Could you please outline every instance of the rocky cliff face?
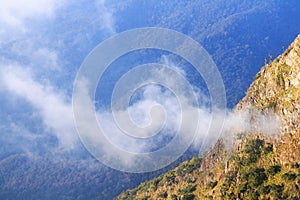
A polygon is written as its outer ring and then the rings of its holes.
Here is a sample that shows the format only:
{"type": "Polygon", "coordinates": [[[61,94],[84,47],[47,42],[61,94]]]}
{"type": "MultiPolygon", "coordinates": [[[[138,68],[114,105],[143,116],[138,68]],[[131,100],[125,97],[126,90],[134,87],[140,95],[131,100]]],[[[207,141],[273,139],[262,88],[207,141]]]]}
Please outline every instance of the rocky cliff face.
{"type": "Polygon", "coordinates": [[[250,106],[254,106],[255,108],[264,112],[271,110],[280,116],[281,120],[281,140],[275,147],[276,158],[280,163],[285,165],[290,163],[299,162],[300,160],[300,84],[300,34],[286,51],[272,62],[264,67],[262,69],[256,76],[254,81],[248,90],[246,95],[237,106],[237,109],[246,109],[250,106]]]}
{"type": "Polygon", "coordinates": [[[258,131],[254,131],[250,133],[238,132],[234,134],[236,138],[233,150],[228,151],[225,147],[224,143],[224,139],[220,139],[214,147],[201,158],[194,158],[190,161],[182,163],[180,166],[164,175],[153,180],[142,184],[137,188],[124,192],[117,199],[300,199],[300,34],[286,51],[274,60],[266,64],[256,76],[245,96],[235,108],[235,112],[248,112],[253,114],[250,118],[254,119],[257,113],[267,116],[271,113],[275,113],[279,118],[281,126],[277,134],[270,136],[264,135],[258,131]]]}

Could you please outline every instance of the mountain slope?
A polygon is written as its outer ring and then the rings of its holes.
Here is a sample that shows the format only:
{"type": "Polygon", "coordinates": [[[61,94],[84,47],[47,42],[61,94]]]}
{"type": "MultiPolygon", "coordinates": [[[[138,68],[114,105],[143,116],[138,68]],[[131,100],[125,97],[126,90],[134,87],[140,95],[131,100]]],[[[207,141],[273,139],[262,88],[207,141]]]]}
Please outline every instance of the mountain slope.
{"type": "Polygon", "coordinates": [[[243,112],[247,112],[251,114],[250,120],[254,120],[257,113],[262,114],[267,117],[274,112],[280,119],[281,126],[276,134],[269,135],[265,135],[256,131],[249,133],[232,130],[235,140],[233,149],[227,149],[225,139],[220,139],[214,147],[201,158],[194,158],[187,162],[182,163],[179,167],[153,180],[144,183],[134,189],[126,191],[120,195],[117,199],[300,199],[300,98],[300,34],[286,51],[274,60],[266,64],[256,76],[245,96],[235,108],[235,113],[243,112]]]}

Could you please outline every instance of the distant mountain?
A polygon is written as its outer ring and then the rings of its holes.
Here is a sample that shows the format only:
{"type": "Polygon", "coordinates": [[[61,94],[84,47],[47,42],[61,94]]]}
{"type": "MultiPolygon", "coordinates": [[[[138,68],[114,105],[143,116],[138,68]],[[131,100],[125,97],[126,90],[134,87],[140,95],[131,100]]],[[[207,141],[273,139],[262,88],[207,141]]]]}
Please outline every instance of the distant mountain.
{"type": "MultiPolygon", "coordinates": [[[[158,1],[131,0],[123,2],[115,21],[119,21],[118,27],[118,31],[123,31],[129,28],[134,28],[146,26],[153,26],[169,28],[186,34],[200,43],[209,53],[218,67],[223,78],[226,89],[227,101],[228,107],[233,108],[240,100],[251,83],[255,75],[263,64],[263,60],[268,54],[279,55],[292,41],[299,32],[299,23],[300,9],[299,1],[295,0],[287,1],[273,1],[255,0],[251,1],[243,0],[238,1],[208,0],[192,0],[184,1],[180,0],[166,1],[158,1]]],[[[201,85],[197,79],[192,83],[197,86],[201,85]]]]}
{"type": "Polygon", "coordinates": [[[144,180],[137,176],[125,174],[105,167],[94,159],[82,160],[76,160],[53,157],[31,157],[27,155],[12,155],[0,161],[0,199],[75,199],[95,199],[95,195],[100,199],[110,199],[112,195],[116,195],[121,191],[125,189],[130,185],[134,187],[137,181],[144,180]]]}
{"type": "MultiPolygon", "coordinates": [[[[227,102],[228,107],[232,108],[243,97],[253,78],[263,64],[263,60],[268,54],[279,55],[283,45],[289,44],[299,31],[300,4],[298,0],[283,1],[247,0],[234,0],[230,1],[216,0],[176,0],[168,1],[146,0],[121,0],[93,1],[88,4],[83,0],[78,1],[68,1],[66,7],[60,8],[50,21],[39,20],[40,15],[36,15],[37,20],[27,19],[30,26],[22,28],[22,31],[0,30],[12,38],[0,41],[0,60],[1,68],[8,61],[14,66],[18,63],[23,68],[33,72],[32,77],[43,86],[53,88],[59,95],[66,96],[66,103],[69,104],[73,83],[77,70],[84,59],[93,48],[110,35],[102,32],[102,14],[109,19],[111,14],[114,28],[117,33],[133,28],[146,27],[160,27],[173,29],[191,37],[200,43],[212,57],[221,73],[226,88],[227,102]],[[49,59],[44,60],[44,55],[49,53],[49,59]],[[23,31],[25,35],[13,37],[23,31]],[[100,5],[104,2],[108,10],[100,5]]],[[[126,189],[136,187],[142,182],[153,178],[167,171],[166,169],[148,174],[128,174],[111,169],[94,160],[88,152],[80,147],[71,156],[69,152],[61,152],[55,155],[59,151],[57,134],[62,135],[60,131],[53,131],[46,127],[43,118],[33,105],[24,99],[7,93],[0,84],[0,199],[111,199],[126,189]]],[[[99,89],[106,97],[103,101],[110,105],[110,99],[114,83],[113,75],[125,72],[120,67],[110,76],[103,77],[106,85],[99,89]]],[[[195,73],[187,73],[192,84],[200,88],[206,84],[201,84],[195,73]]],[[[185,156],[167,169],[172,169],[180,162],[189,158],[197,153],[187,152],[185,156]]],[[[145,61],[154,62],[148,56],[145,61]]],[[[13,16],[19,14],[12,9],[13,16]]],[[[133,67],[141,63],[133,63],[133,67]]]]}
{"type": "Polygon", "coordinates": [[[139,187],[124,192],[116,199],[175,199],[173,200],[201,199],[300,199],[300,34],[286,51],[275,59],[268,63],[264,66],[256,76],[254,81],[248,90],[246,95],[235,108],[235,113],[248,112],[250,115],[249,121],[255,121],[258,113],[268,117],[270,113],[275,113],[280,119],[280,129],[277,133],[270,135],[263,134],[258,131],[246,132],[236,132],[236,130],[232,130],[235,140],[232,148],[228,148],[225,137],[219,140],[213,148],[200,158],[194,158],[187,162],[182,163],[180,166],[157,178],[141,184],[139,187]]]}
{"type": "Polygon", "coordinates": [[[135,187],[140,183],[158,176],[179,165],[179,163],[190,158],[193,153],[189,152],[174,163],[167,167],[158,171],[149,173],[137,174],[120,172],[107,167],[98,161],[92,158],[85,158],[81,159],[64,157],[56,155],[52,156],[37,156],[25,154],[15,154],[8,156],[0,161],[0,199],[50,199],[76,199],[80,200],[91,199],[112,199],[126,189],[135,187]]]}

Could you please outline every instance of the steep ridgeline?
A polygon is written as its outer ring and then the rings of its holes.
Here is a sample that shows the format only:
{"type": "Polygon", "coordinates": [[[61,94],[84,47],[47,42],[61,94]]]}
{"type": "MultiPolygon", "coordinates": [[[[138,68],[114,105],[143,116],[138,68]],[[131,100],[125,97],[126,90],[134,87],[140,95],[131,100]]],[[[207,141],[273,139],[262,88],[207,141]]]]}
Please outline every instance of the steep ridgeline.
{"type": "Polygon", "coordinates": [[[257,109],[266,112],[271,109],[281,117],[281,135],[282,135],[280,143],[276,145],[276,158],[281,164],[285,165],[291,163],[300,162],[300,105],[300,34],[286,51],[271,63],[266,65],[256,76],[254,81],[248,90],[246,95],[237,106],[237,109],[244,109],[252,105],[257,109]]]}
{"type": "Polygon", "coordinates": [[[251,114],[249,121],[254,120],[257,113],[267,117],[271,112],[278,116],[281,125],[276,134],[268,135],[263,134],[258,131],[246,132],[232,130],[235,140],[233,148],[228,148],[224,139],[220,139],[214,147],[201,158],[194,158],[187,162],[182,163],[180,166],[157,178],[141,184],[139,187],[124,192],[116,199],[180,199],[178,200],[196,199],[300,199],[300,34],[287,50],[273,61],[265,65],[256,76],[254,81],[248,90],[246,95],[235,108],[235,113],[243,112],[247,112],[251,114]]]}

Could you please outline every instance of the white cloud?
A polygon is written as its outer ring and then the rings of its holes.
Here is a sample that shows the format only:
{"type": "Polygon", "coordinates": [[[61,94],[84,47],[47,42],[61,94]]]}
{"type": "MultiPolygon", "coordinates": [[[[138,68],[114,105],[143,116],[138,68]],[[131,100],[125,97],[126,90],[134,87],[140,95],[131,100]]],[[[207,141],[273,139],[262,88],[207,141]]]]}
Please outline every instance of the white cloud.
{"type": "Polygon", "coordinates": [[[0,44],[9,42],[13,41],[14,42],[21,39],[24,40],[24,36],[26,36],[26,39],[34,34],[36,35],[40,31],[36,29],[38,28],[37,24],[46,20],[55,18],[55,11],[61,7],[65,4],[65,0],[60,1],[50,0],[7,0],[0,0],[0,27],[1,25],[0,34],[0,44]]]}
{"type": "MultiPolygon", "coordinates": [[[[132,126],[129,123],[117,124],[111,112],[104,110],[99,110],[97,114],[98,120],[105,135],[114,146],[124,151],[136,153],[148,152],[157,147],[158,143],[164,141],[165,137],[173,137],[176,133],[182,135],[181,139],[182,143],[178,143],[174,150],[177,154],[181,146],[191,143],[194,135],[197,137],[193,144],[195,148],[200,149],[201,145],[204,145],[204,149],[211,146],[220,136],[219,132],[214,132],[214,124],[222,123],[224,119],[222,114],[209,112],[207,108],[195,105],[186,91],[186,87],[173,76],[167,75],[165,70],[155,68],[148,73],[150,79],[153,77],[159,78],[171,88],[176,88],[177,93],[173,94],[170,90],[162,90],[160,86],[150,85],[146,86],[136,102],[132,103],[127,110],[118,110],[121,119],[125,119],[128,113],[131,121],[138,127],[144,128],[144,132],[135,133],[145,136],[150,136],[163,126],[163,135],[155,139],[144,141],[130,137],[123,132],[123,130],[132,130],[132,126]],[[159,104],[164,111],[152,112],[151,114],[151,109],[159,104]],[[216,120],[211,122],[213,114],[217,115],[216,120]],[[194,128],[198,121],[198,128],[194,128]],[[208,131],[211,127],[213,131],[208,131]],[[181,122],[185,119],[185,123],[181,122]]],[[[27,101],[33,106],[40,116],[45,126],[44,128],[50,130],[58,139],[61,150],[69,150],[74,149],[79,141],[76,132],[73,120],[73,112],[71,103],[67,97],[49,84],[36,81],[33,73],[28,69],[17,64],[10,64],[12,65],[1,66],[0,75],[0,82],[1,88],[9,92],[9,94],[20,98],[27,101]]],[[[257,113],[255,115],[256,123],[253,122],[253,113],[243,112],[245,113],[229,113],[226,117],[226,122],[223,131],[227,138],[233,139],[233,133],[254,131],[268,134],[272,134],[277,131],[278,123],[274,118],[257,113]]],[[[102,140],[97,134],[97,127],[90,124],[90,119],[86,118],[82,125],[87,132],[93,133],[92,140],[101,140],[98,144],[102,144],[102,140]]],[[[118,161],[127,166],[131,166],[137,160],[133,157],[124,156],[118,161]]],[[[102,151],[103,157],[110,158],[110,155],[114,155],[114,150],[107,148],[103,148],[108,152],[102,151]]],[[[83,112],[91,108],[86,108],[87,103],[82,103],[83,112]]],[[[199,91],[196,95],[200,95],[199,91]]],[[[167,152],[171,154],[174,152],[167,152]]]]}
{"type": "Polygon", "coordinates": [[[41,46],[41,44],[37,44],[40,42],[34,39],[30,38],[31,39],[22,40],[14,43],[11,47],[11,51],[14,56],[24,58],[23,61],[25,60],[30,63],[29,64],[31,68],[36,68],[36,70],[39,70],[44,72],[51,71],[59,71],[61,70],[61,66],[59,64],[59,56],[57,50],[50,50],[49,48],[41,46]]]}
{"type": "MultiPolygon", "coordinates": [[[[202,153],[212,146],[220,137],[224,137],[227,141],[227,146],[231,148],[236,134],[243,133],[259,133],[272,136],[279,132],[280,123],[276,115],[270,113],[266,115],[254,110],[234,113],[226,110],[218,110],[212,109],[214,113],[211,112],[209,108],[195,105],[191,100],[191,96],[187,95],[185,86],[174,77],[169,74],[163,69],[154,69],[146,73],[151,77],[159,78],[164,80],[168,87],[172,88],[176,87],[178,92],[174,95],[169,91],[161,90],[159,86],[147,85],[142,94],[135,103],[129,105],[126,109],[117,111],[119,121],[116,121],[111,112],[99,110],[97,114],[99,123],[108,140],[123,151],[138,153],[145,152],[152,152],[151,148],[154,148],[167,137],[172,137],[178,134],[183,136],[182,141],[172,148],[173,152],[168,153],[176,152],[186,144],[193,142],[193,147],[202,153]],[[148,140],[142,140],[138,137],[151,136],[153,136],[159,129],[163,123],[165,132],[164,135],[158,139],[148,140]],[[159,104],[164,110],[164,112],[157,112],[154,116],[151,112],[151,108],[159,104]],[[138,138],[133,138],[127,135],[129,133],[138,138]],[[143,130],[137,129],[133,126],[144,129],[143,130]],[[224,127],[219,125],[224,123],[224,127]],[[194,128],[196,123],[197,129],[194,128]],[[185,120],[184,124],[181,120],[185,120]],[[151,125],[151,128],[146,126],[151,125]]],[[[136,160],[128,157],[122,157],[118,162],[124,162],[120,165],[129,166],[135,166],[136,160]]],[[[113,155],[111,150],[107,150],[107,155],[103,157],[108,158],[113,155]]],[[[91,127],[87,121],[86,127],[91,127]]],[[[96,134],[94,140],[99,140],[96,134]]],[[[196,95],[203,95],[197,91],[196,95]]],[[[158,160],[153,160],[153,162],[159,161],[159,157],[158,160]]],[[[105,155],[105,150],[101,152],[105,155]]],[[[96,130],[91,132],[98,132],[96,130]]]]}
{"type": "Polygon", "coordinates": [[[32,63],[36,63],[37,66],[47,69],[52,70],[60,70],[60,67],[58,63],[58,56],[56,52],[54,51],[50,51],[49,49],[45,48],[40,48],[36,50],[32,56],[32,63]]]}
{"type": "Polygon", "coordinates": [[[101,29],[105,30],[112,34],[116,32],[115,27],[115,20],[113,14],[113,10],[108,8],[107,7],[105,4],[105,0],[97,0],[96,3],[96,8],[97,8],[100,15],[99,15],[100,17],[99,22],[100,20],[100,25],[101,29]]]}
{"type": "Polygon", "coordinates": [[[1,0],[0,3],[0,21],[5,24],[11,26],[20,28],[24,28],[24,21],[29,18],[34,17],[38,18],[39,17],[51,17],[55,8],[60,5],[59,1],[51,0],[28,0],[24,1],[20,0],[1,0]]]}
{"type": "MultiPolygon", "coordinates": [[[[97,29],[88,29],[89,33],[101,30],[110,34],[114,33],[114,20],[112,11],[107,8],[104,1],[98,1],[89,7],[94,12],[89,16],[77,14],[67,6],[72,5],[79,6],[79,12],[86,8],[76,2],[48,0],[30,0],[26,1],[12,0],[8,1],[0,0],[0,45],[5,45],[6,53],[0,55],[0,89],[2,93],[5,90],[10,92],[6,94],[12,97],[17,97],[30,103],[38,112],[45,125],[45,129],[50,130],[55,134],[60,143],[60,147],[64,149],[71,149],[75,147],[77,140],[77,135],[74,127],[73,120],[72,106],[70,101],[70,97],[66,97],[63,91],[57,91],[52,85],[51,79],[60,75],[52,72],[64,74],[70,70],[70,69],[60,64],[74,61],[68,60],[62,60],[59,53],[65,51],[64,49],[58,49],[54,43],[58,41],[49,41],[49,35],[52,34],[48,21],[56,18],[58,9],[74,14],[78,17],[78,20],[83,27],[88,27],[89,22],[98,23],[97,29]],[[98,12],[95,12],[95,6],[98,12]],[[93,22],[93,17],[96,17],[93,22]],[[40,30],[42,26],[43,30],[40,30]]],[[[65,26],[65,21],[59,21],[60,25],[67,32],[73,32],[72,26],[65,26]]],[[[62,35],[59,42],[63,42],[66,38],[62,35]]],[[[62,43],[60,47],[73,47],[62,43]]],[[[87,41],[79,41],[82,43],[87,41]]]]}
{"type": "MultiPolygon", "coordinates": [[[[168,157],[163,163],[173,161],[182,155],[185,151],[192,143],[194,138],[198,135],[202,140],[207,136],[210,120],[210,116],[208,112],[196,106],[197,97],[190,93],[183,76],[178,69],[173,70],[158,66],[156,67],[148,68],[146,79],[141,81],[150,83],[139,88],[143,91],[136,91],[137,95],[127,108],[123,108],[127,93],[123,95],[122,92],[130,85],[130,90],[136,87],[136,80],[131,77],[141,77],[141,68],[131,71],[131,75],[125,76],[121,80],[126,82],[119,82],[119,88],[114,90],[115,97],[118,101],[112,104],[118,106],[112,109],[116,110],[114,117],[110,111],[99,109],[97,115],[99,124],[103,133],[113,146],[104,141],[102,134],[95,134],[99,132],[99,128],[95,124],[94,120],[88,118],[95,116],[89,103],[93,101],[87,94],[89,83],[86,77],[79,78],[78,86],[75,86],[75,108],[76,116],[80,117],[78,124],[79,130],[85,144],[93,153],[98,158],[105,162],[111,164],[116,162],[116,169],[127,170],[137,167],[137,159],[136,154],[148,156],[147,152],[153,152],[162,148],[163,153],[156,157],[152,162],[161,162],[163,158],[168,157]],[[113,163],[111,160],[117,157],[119,159],[113,163]],[[116,153],[115,149],[122,150],[116,153]],[[136,136],[134,137],[128,136],[128,134],[136,136]],[[96,151],[95,146],[100,147],[96,151]],[[167,145],[170,141],[172,145],[167,145]],[[125,153],[126,152],[131,152],[131,154],[125,153]],[[199,121],[199,128],[197,126],[199,121]],[[166,144],[168,147],[164,148],[166,144]],[[121,91],[120,95],[118,91],[121,91]],[[146,137],[150,138],[142,139],[146,137]]],[[[150,170],[147,165],[144,169],[136,169],[139,170],[150,170]]]]}
{"type": "Polygon", "coordinates": [[[46,129],[48,129],[55,134],[60,144],[60,148],[63,150],[70,150],[76,147],[77,137],[76,132],[74,127],[72,109],[71,103],[66,100],[67,99],[62,93],[56,92],[54,88],[49,85],[44,85],[35,81],[32,76],[28,70],[27,71],[18,66],[10,66],[8,67],[2,67],[0,79],[4,88],[11,94],[26,100],[37,110],[43,121],[46,129]]]}
{"type": "MultiPolygon", "coordinates": [[[[160,87],[151,85],[146,87],[140,100],[136,102],[125,110],[119,110],[115,112],[116,119],[110,112],[99,110],[97,114],[100,123],[104,133],[111,142],[122,149],[132,152],[139,152],[148,151],[156,145],[156,144],[135,139],[123,133],[126,133],[134,136],[138,138],[147,138],[156,135],[159,131],[163,131],[165,136],[173,136],[178,131],[181,119],[181,108],[177,101],[176,97],[169,92],[164,92],[160,90],[160,87]]],[[[153,142],[160,142],[162,141],[155,140],[153,142]]]]}

